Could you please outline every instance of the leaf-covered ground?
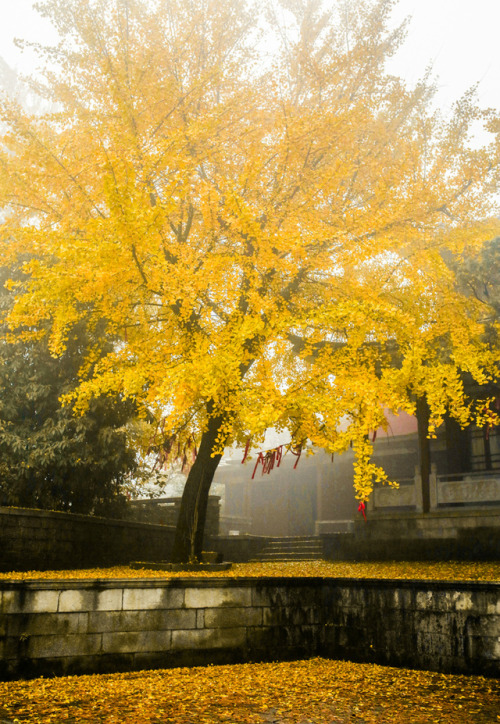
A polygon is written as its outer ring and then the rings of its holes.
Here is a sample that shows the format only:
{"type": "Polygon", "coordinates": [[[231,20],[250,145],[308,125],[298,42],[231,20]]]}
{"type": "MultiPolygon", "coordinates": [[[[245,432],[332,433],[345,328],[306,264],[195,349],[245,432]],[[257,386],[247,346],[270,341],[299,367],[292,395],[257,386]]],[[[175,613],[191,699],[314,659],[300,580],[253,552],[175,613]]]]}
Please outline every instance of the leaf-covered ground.
{"type": "Polygon", "coordinates": [[[487,724],[500,721],[500,682],[475,676],[468,677],[320,659],[296,662],[184,668],[123,674],[99,675],[0,683],[0,721],[44,724],[66,722],[76,723],[185,724],[335,724],[342,722],[361,724],[426,724],[433,721],[442,724],[487,724]]]}
{"type": "Polygon", "coordinates": [[[169,572],[146,569],[135,570],[126,566],[77,570],[33,571],[0,573],[0,579],[14,580],[47,579],[146,578],[201,577],[256,577],[271,576],[304,577],[312,576],[329,577],[404,579],[441,580],[500,581],[500,561],[487,562],[349,562],[303,561],[299,562],[250,563],[234,564],[230,570],[211,573],[205,572],[169,572]]]}

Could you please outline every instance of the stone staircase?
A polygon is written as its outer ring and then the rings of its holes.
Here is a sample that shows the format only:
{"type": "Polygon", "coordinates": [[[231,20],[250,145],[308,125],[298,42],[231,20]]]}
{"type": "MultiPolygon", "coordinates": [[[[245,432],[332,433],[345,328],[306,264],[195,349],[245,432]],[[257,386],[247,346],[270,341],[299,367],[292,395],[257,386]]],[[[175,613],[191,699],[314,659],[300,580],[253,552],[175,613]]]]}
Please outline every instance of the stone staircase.
{"type": "Polygon", "coordinates": [[[255,558],[250,562],[263,562],[278,561],[282,562],[306,560],[322,560],[324,556],[322,541],[319,537],[309,536],[310,537],[303,536],[299,537],[284,537],[271,539],[255,558]]]}

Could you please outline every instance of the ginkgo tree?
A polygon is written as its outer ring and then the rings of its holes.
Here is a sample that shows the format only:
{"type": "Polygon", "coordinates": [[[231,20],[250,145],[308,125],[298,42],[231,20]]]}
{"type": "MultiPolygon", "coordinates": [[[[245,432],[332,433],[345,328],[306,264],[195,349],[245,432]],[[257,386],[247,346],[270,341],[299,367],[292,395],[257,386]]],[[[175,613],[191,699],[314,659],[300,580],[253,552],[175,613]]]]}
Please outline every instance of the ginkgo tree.
{"type": "Polygon", "coordinates": [[[498,234],[494,202],[499,170],[498,115],[477,109],[472,91],[459,101],[447,119],[432,109],[433,86],[425,79],[412,89],[386,71],[386,62],[404,39],[404,27],[390,30],[391,0],[350,0],[323,5],[317,0],[46,0],[37,9],[53,22],[62,40],[56,48],[45,49],[46,71],[33,85],[51,110],[31,116],[10,99],[3,99],[0,198],[3,212],[1,256],[6,264],[29,252],[25,283],[8,320],[12,331],[43,319],[49,321],[51,353],[61,354],[74,324],[105,325],[117,344],[103,357],[91,352],[70,403],[83,412],[93,397],[108,393],[130,398],[159,421],[155,442],[167,456],[190,445],[198,450],[185,486],[173,555],[179,561],[200,556],[209,488],[226,444],[258,444],[267,428],[288,429],[295,446],[309,442],[336,453],[352,445],[356,454],[354,480],[357,498],[367,500],[374,482],[387,476],[371,462],[370,432],[384,424],[384,410],[414,412],[416,399],[427,399],[431,435],[448,411],[463,425],[474,415],[482,420],[491,415],[485,402],[474,409],[464,395],[461,375],[466,372],[481,384],[495,375],[496,354],[482,338],[484,307],[473,297],[461,294],[444,252],[458,259],[477,256],[484,241],[498,234]],[[481,122],[490,133],[491,145],[480,148],[470,143],[472,131],[481,122]]]}

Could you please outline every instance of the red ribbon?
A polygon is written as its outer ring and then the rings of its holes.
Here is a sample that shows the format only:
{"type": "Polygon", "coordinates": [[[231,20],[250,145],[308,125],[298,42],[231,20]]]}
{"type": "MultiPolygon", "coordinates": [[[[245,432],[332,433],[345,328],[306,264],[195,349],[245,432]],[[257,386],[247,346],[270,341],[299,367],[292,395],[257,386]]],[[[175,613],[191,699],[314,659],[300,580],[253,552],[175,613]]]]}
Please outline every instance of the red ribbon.
{"type": "Polygon", "coordinates": [[[250,445],[250,438],[248,438],[246,444],[243,458],[241,462],[242,462],[242,465],[245,462],[248,456],[250,445]]]}
{"type": "Polygon", "coordinates": [[[259,453],[253,472],[252,476],[252,480],[254,479],[257,469],[258,465],[263,461],[264,457],[262,452],[259,452],[259,453]]]}
{"type": "Polygon", "coordinates": [[[365,502],[363,501],[361,501],[358,507],[358,512],[361,512],[363,516],[365,521],[367,520],[365,511],[366,507],[365,502]]]}
{"type": "Polygon", "coordinates": [[[262,464],[262,475],[270,473],[274,466],[279,467],[283,456],[282,449],[283,445],[265,452],[259,452],[252,476],[252,479],[254,479],[259,464],[262,464]]]}
{"type": "Polygon", "coordinates": [[[294,450],[294,448],[290,446],[291,451],[297,458],[293,469],[296,469],[297,466],[301,456],[302,451],[302,447],[299,445],[294,450]]]}

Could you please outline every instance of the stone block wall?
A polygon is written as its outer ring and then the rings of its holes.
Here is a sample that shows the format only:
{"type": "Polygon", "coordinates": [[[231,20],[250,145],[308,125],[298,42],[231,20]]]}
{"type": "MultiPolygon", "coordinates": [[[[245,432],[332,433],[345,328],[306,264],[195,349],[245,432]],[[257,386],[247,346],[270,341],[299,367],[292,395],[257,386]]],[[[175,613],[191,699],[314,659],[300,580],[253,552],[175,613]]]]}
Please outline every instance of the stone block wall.
{"type": "Polygon", "coordinates": [[[284,659],[312,655],[319,652],[321,637],[320,611],[322,587],[305,579],[279,586],[247,580],[217,579],[196,581],[192,579],[147,580],[0,582],[0,675],[5,678],[12,677],[129,670],[159,666],[163,667],[267,659],[284,659]]]}
{"type": "Polygon", "coordinates": [[[0,571],[65,569],[117,565],[127,565],[133,560],[144,560],[157,561],[169,559],[173,543],[174,529],[166,526],[57,512],[30,509],[2,507],[0,511],[0,571]]]}
{"type": "Polygon", "coordinates": [[[317,655],[393,665],[496,676],[500,675],[500,584],[338,579],[242,579],[220,578],[209,579],[175,578],[171,579],[40,581],[0,581],[0,676],[11,677],[115,671],[202,664],[303,658],[317,655]]]}
{"type": "Polygon", "coordinates": [[[354,526],[356,536],[361,539],[393,539],[397,538],[426,539],[455,539],[462,533],[471,533],[485,528],[494,529],[500,534],[500,510],[497,506],[489,508],[468,509],[464,507],[453,510],[434,511],[425,515],[411,512],[389,512],[371,516],[368,511],[368,520],[364,521],[361,516],[357,516],[354,526]]]}
{"type": "Polygon", "coordinates": [[[456,511],[436,512],[425,515],[410,513],[387,514],[371,518],[369,512],[367,522],[360,518],[354,521],[354,532],[321,535],[326,558],[333,560],[472,560],[500,560],[500,513],[496,510],[456,511]]]}
{"type": "Polygon", "coordinates": [[[500,676],[500,584],[372,580],[344,579],[335,585],[326,588],[324,602],[325,624],[324,652],[328,657],[454,673],[469,673],[500,676]]]}

